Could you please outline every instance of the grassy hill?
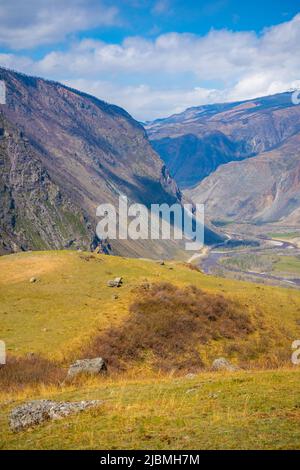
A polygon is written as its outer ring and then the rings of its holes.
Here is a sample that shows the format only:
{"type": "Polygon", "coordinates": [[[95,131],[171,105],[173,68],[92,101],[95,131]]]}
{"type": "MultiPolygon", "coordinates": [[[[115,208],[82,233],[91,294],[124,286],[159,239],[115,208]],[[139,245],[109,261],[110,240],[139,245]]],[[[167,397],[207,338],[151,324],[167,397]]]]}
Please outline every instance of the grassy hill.
{"type": "Polygon", "coordinates": [[[300,409],[299,394],[300,390],[299,371],[278,370],[276,371],[242,372],[233,374],[203,373],[192,379],[185,378],[159,377],[144,379],[133,379],[105,380],[86,384],[80,388],[69,388],[61,390],[45,390],[20,396],[2,403],[0,411],[0,444],[2,449],[200,449],[299,449],[300,441],[300,431],[299,427],[300,409]],[[43,425],[14,435],[8,428],[7,416],[12,407],[28,398],[32,399],[32,394],[36,398],[45,397],[57,400],[100,399],[105,401],[99,409],[43,425]]]}
{"type": "Polygon", "coordinates": [[[291,343],[300,337],[300,291],[258,285],[207,276],[179,262],[158,263],[154,261],[107,256],[81,252],[56,251],[23,253],[0,257],[0,336],[7,344],[9,364],[0,371],[0,441],[2,448],[194,448],[299,448],[299,368],[290,365],[291,343]],[[41,397],[61,400],[104,399],[106,403],[97,411],[91,411],[15,435],[8,430],[7,417],[10,410],[20,402],[41,397]],[[75,384],[58,386],[46,369],[54,364],[64,376],[71,360],[102,352],[101,345],[106,345],[105,351],[112,351],[110,340],[112,333],[117,351],[122,352],[126,367],[121,370],[113,368],[106,378],[82,380],[75,384]],[[246,369],[235,373],[213,373],[209,370],[213,359],[222,355],[246,369]],[[107,281],[118,276],[124,277],[123,286],[117,289],[108,288],[107,281]],[[167,348],[151,348],[151,334],[157,335],[159,345],[165,334],[167,348]],[[162,305],[164,322],[152,322],[157,306],[162,305]],[[36,354],[41,354],[39,374],[34,372],[36,354]],[[139,315],[147,315],[148,327],[145,333],[139,315]],[[119,339],[132,330],[131,338],[125,344],[119,339]],[[201,360],[201,368],[196,368],[194,359],[195,351],[201,360]],[[183,350],[185,366],[176,367],[183,350]],[[144,286],[158,286],[159,296],[144,286]],[[180,332],[177,342],[173,340],[178,331],[173,328],[177,321],[180,332]],[[137,332],[148,335],[137,344],[137,332]],[[168,369],[161,367],[167,356],[168,369]],[[237,332],[229,335],[228,327],[237,332]],[[145,344],[145,350],[141,351],[140,343],[145,344]],[[170,308],[174,319],[170,323],[170,308]],[[196,374],[191,379],[188,372],[196,374]]]}
{"type": "MultiPolygon", "coordinates": [[[[270,342],[275,338],[276,344],[271,344],[267,352],[277,355],[281,346],[290,348],[291,341],[300,335],[300,292],[228,280],[205,275],[189,268],[181,263],[169,262],[164,265],[149,260],[133,259],[69,251],[23,253],[0,257],[0,298],[1,338],[6,341],[8,351],[15,355],[22,355],[30,352],[41,353],[50,358],[61,359],[76,354],[77,350],[94,334],[118,323],[128,315],[129,305],[140,295],[134,290],[144,283],[170,282],[180,287],[193,285],[208,292],[221,294],[240,303],[246,313],[251,317],[258,316],[254,321],[263,320],[268,333],[270,342]],[[125,281],[120,289],[107,288],[107,281],[121,275],[125,281]],[[36,277],[36,283],[29,282],[32,277],[36,277]],[[119,299],[113,299],[116,293],[119,299]]],[[[222,353],[226,339],[215,344],[213,354],[222,353]]],[[[211,345],[206,350],[211,350],[211,345]]]]}

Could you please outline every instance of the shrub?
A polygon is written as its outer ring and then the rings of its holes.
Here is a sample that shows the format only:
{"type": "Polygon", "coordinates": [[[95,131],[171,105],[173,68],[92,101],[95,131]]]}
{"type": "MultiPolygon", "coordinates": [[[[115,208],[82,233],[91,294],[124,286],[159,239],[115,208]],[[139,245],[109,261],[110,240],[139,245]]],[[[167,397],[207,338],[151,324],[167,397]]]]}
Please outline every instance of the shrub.
{"type": "Polygon", "coordinates": [[[138,299],[131,305],[129,317],[118,327],[112,327],[93,340],[84,354],[92,357],[101,356],[106,360],[110,369],[125,370],[132,361],[140,361],[150,356],[155,367],[162,370],[193,370],[202,368],[203,364],[198,352],[198,345],[223,338],[232,339],[246,336],[254,330],[249,317],[243,312],[238,304],[219,295],[210,294],[192,286],[180,289],[170,283],[160,283],[140,290],[138,299]]]}
{"type": "Polygon", "coordinates": [[[0,384],[1,390],[9,390],[11,391],[21,389],[27,386],[34,386],[40,384],[52,384],[57,385],[61,382],[65,375],[65,372],[60,365],[54,362],[36,355],[25,357],[8,357],[7,363],[0,368],[0,384]]]}

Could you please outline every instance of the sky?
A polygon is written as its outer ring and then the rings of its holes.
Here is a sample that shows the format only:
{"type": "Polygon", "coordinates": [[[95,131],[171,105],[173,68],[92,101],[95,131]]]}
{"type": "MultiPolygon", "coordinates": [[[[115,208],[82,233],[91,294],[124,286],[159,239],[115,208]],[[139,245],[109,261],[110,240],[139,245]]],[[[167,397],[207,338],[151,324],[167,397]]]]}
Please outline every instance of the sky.
{"type": "Polygon", "coordinates": [[[168,116],[182,111],[188,107],[211,103],[249,99],[300,87],[300,0],[184,0],[0,0],[0,65],[16,70],[61,82],[123,107],[137,119],[145,121],[168,116]]]}

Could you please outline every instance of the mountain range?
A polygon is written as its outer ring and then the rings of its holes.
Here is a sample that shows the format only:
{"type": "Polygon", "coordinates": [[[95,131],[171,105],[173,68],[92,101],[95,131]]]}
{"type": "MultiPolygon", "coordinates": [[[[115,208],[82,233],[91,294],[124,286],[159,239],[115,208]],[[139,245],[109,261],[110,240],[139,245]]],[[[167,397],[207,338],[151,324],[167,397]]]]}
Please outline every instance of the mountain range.
{"type": "MultiPolygon", "coordinates": [[[[58,83],[0,68],[0,79],[6,83],[6,104],[0,105],[0,230],[0,253],[24,250],[73,248],[92,249],[99,247],[106,252],[120,255],[154,257],[182,256],[182,244],[166,240],[153,241],[147,240],[101,242],[96,235],[96,207],[102,203],[111,203],[117,207],[119,195],[126,195],[129,202],[138,202],[146,205],[189,201],[204,203],[208,222],[214,219],[241,222],[277,222],[288,225],[298,225],[300,221],[300,107],[293,104],[290,92],[239,102],[192,107],[182,113],[145,124],[146,130],[123,109],[58,83]]],[[[213,244],[223,239],[207,225],[205,235],[207,244],[213,244]]]]}
{"type": "MultiPolygon", "coordinates": [[[[127,196],[129,203],[136,202],[149,206],[156,203],[181,203],[182,195],[166,166],[151,146],[144,128],[123,109],[63,85],[0,68],[0,79],[6,84],[6,104],[0,105],[0,200],[1,252],[35,249],[72,248],[95,248],[100,242],[96,235],[96,209],[100,203],[110,203],[117,207],[120,194],[127,196]]],[[[107,243],[103,249],[112,253],[131,256],[174,256],[180,249],[178,242],[142,240],[131,241],[123,240],[107,243]]],[[[220,239],[212,231],[206,230],[206,242],[220,239]]]]}
{"type": "Polygon", "coordinates": [[[276,222],[294,225],[300,222],[300,186],[299,182],[300,168],[300,106],[293,104],[291,92],[288,92],[240,102],[193,107],[179,114],[147,124],[147,131],[153,146],[170,169],[180,188],[185,190],[184,194],[195,202],[204,203],[207,217],[246,222],[276,222]]]}

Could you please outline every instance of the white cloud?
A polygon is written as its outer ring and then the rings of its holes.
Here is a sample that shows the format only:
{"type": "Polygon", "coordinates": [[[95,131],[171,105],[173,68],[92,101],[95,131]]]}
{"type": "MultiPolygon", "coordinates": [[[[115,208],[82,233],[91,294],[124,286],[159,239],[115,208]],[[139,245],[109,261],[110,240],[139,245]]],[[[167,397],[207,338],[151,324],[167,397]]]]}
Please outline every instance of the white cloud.
{"type": "Polygon", "coordinates": [[[143,120],[152,119],[181,111],[187,107],[211,102],[244,99],[285,91],[298,85],[300,78],[300,13],[290,21],[265,30],[259,36],[253,32],[234,32],[226,30],[212,30],[205,36],[174,33],[160,35],[155,39],[147,39],[139,37],[129,37],[120,44],[113,44],[87,39],[74,43],[65,51],[53,51],[39,60],[33,61],[17,55],[0,55],[0,63],[22,70],[26,72],[61,80],[101,98],[123,106],[136,117],[143,120]]]}
{"type": "Polygon", "coordinates": [[[46,44],[52,44],[57,43],[65,38],[68,34],[99,26],[115,24],[117,17],[117,9],[113,7],[107,7],[99,0],[18,0],[9,1],[4,0],[0,0],[0,44],[16,50],[30,48],[46,44]]]}
{"type": "Polygon", "coordinates": [[[102,81],[96,81],[85,79],[79,79],[77,80],[68,80],[63,83],[69,86],[84,91],[108,102],[116,104],[124,108],[137,119],[142,120],[152,119],[177,113],[189,107],[199,103],[208,103],[225,100],[223,92],[219,90],[209,90],[204,88],[196,87],[192,89],[154,89],[147,85],[129,86],[119,86],[110,82],[102,81]]]}

